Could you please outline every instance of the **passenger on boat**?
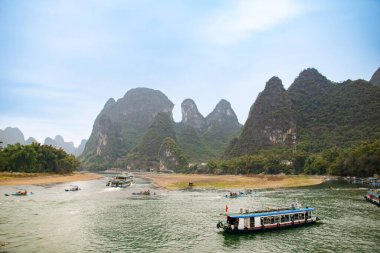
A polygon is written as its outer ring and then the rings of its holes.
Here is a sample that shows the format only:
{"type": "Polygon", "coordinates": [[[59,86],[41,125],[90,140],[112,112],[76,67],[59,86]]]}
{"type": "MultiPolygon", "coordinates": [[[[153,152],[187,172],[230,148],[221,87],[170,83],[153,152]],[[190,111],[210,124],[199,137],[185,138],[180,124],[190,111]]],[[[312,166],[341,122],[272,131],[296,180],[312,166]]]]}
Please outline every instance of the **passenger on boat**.
{"type": "Polygon", "coordinates": [[[22,195],[27,195],[27,190],[20,190],[16,193],[22,195]]]}

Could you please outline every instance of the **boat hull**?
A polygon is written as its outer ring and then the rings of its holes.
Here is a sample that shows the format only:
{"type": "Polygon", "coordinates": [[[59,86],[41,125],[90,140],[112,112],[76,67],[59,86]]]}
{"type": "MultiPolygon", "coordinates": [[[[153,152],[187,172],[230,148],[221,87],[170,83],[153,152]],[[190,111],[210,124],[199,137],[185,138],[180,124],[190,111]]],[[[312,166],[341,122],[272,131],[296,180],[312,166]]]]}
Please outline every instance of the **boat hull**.
{"type": "Polygon", "coordinates": [[[380,206],[380,202],[373,199],[367,196],[363,197],[369,202],[378,206],[379,208],[380,206]]]}
{"type": "MultiPolygon", "coordinates": [[[[13,196],[30,196],[34,194],[32,193],[22,194],[16,193],[10,194],[13,196]]],[[[9,196],[9,194],[8,194],[4,196],[9,196]]]]}
{"type": "Polygon", "coordinates": [[[302,222],[296,222],[288,224],[276,224],[258,227],[253,228],[249,229],[232,229],[228,227],[227,226],[223,227],[223,233],[228,234],[251,234],[264,232],[271,231],[286,229],[290,228],[307,226],[319,224],[321,222],[318,220],[312,220],[314,221],[302,222]]]}

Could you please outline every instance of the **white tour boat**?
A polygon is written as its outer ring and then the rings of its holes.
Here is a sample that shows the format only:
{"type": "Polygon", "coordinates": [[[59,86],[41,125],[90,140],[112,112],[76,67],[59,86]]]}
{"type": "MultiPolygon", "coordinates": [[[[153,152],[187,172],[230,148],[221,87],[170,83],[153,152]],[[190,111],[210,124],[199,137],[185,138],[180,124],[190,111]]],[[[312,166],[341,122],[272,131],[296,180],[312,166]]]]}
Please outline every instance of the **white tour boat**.
{"type": "Polygon", "coordinates": [[[262,231],[272,230],[282,228],[302,226],[315,224],[319,221],[318,217],[311,215],[315,208],[305,207],[307,208],[295,207],[293,204],[291,208],[286,208],[266,210],[251,212],[241,209],[240,213],[232,214],[228,214],[228,206],[226,206],[226,222],[219,221],[217,224],[217,228],[222,229],[227,233],[254,233],[262,231]]]}

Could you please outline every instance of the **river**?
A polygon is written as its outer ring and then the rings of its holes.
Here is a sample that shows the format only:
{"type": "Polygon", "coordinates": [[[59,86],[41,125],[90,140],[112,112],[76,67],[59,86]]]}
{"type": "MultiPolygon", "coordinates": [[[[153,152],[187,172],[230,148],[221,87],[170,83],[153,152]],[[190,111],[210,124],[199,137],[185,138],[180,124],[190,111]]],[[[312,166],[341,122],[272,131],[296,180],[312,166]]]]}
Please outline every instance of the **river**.
{"type": "Polygon", "coordinates": [[[154,188],[149,181],[137,178],[135,184],[125,189],[109,188],[105,186],[108,179],[104,178],[99,180],[75,182],[82,189],[77,192],[64,192],[70,183],[35,186],[27,186],[34,194],[30,196],[3,196],[18,189],[13,186],[0,186],[0,252],[170,252],[380,252],[380,208],[363,200],[365,190],[348,184],[338,183],[330,183],[317,186],[287,189],[261,190],[254,193],[252,197],[229,199],[223,197],[228,191],[170,191],[154,188]],[[321,218],[323,224],[248,235],[225,235],[217,231],[216,224],[221,218],[219,214],[225,211],[225,205],[229,206],[229,212],[238,212],[240,208],[260,209],[270,207],[290,206],[296,199],[305,206],[316,207],[315,214],[321,218]],[[157,194],[152,196],[136,196],[131,193],[148,189],[157,194]],[[330,184],[335,190],[329,189],[330,184]]]}

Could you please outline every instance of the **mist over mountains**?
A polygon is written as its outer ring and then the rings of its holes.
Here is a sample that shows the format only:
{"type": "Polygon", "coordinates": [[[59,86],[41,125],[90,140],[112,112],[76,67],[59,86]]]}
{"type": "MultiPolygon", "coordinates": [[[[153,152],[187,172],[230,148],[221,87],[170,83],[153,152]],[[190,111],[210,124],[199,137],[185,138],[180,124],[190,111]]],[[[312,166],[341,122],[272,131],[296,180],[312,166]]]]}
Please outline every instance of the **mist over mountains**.
{"type": "MultiPolygon", "coordinates": [[[[29,137],[26,141],[24,135],[20,129],[12,127],[8,127],[3,130],[0,129],[0,141],[3,141],[2,146],[5,147],[9,144],[14,144],[18,143],[22,145],[28,145],[34,142],[38,142],[35,138],[29,137]]],[[[83,139],[78,147],[75,147],[73,142],[66,142],[62,136],[58,135],[54,139],[47,137],[43,144],[50,145],[57,148],[61,148],[67,152],[68,154],[72,154],[76,156],[81,155],[83,151],[87,140],[83,139]]]]}

